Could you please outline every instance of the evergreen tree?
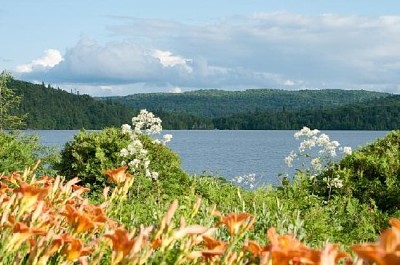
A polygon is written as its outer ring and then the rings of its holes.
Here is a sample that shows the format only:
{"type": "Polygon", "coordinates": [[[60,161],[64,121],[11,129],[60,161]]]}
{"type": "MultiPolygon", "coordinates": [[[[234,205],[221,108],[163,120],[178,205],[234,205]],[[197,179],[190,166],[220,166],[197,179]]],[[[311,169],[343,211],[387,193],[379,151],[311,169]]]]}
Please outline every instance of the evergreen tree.
{"type": "Polygon", "coordinates": [[[15,95],[14,91],[8,88],[7,85],[12,78],[11,74],[7,71],[3,71],[0,75],[0,132],[4,129],[18,129],[24,126],[24,120],[27,116],[26,114],[20,115],[17,114],[20,106],[21,100],[20,96],[15,95]]]}

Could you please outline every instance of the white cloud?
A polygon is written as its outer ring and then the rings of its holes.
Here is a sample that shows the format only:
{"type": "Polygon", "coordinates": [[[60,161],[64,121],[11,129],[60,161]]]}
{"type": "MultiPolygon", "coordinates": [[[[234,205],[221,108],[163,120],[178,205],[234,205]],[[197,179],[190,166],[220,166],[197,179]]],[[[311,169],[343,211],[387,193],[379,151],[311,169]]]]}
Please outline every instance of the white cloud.
{"type": "Polygon", "coordinates": [[[183,92],[181,88],[179,87],[175,87],[171,89],[170,88],[169,92],[174,93],[182,93],[183,92]]]}
{"type": "Polygon", "coordinates": [[[61,54],[58,50],[53,49],[49,49],[43,52],[45,53],[40,57],[27,64],[18,65],[16,68],[16,72],[21,73],[29,73],[35,70],[41,70],[51,68],[60,63],[63,59],[62,55],[61,54]]]}
{"type": "MultiPolygon", "coordinates": [[[[327,14],[312,16],[282,12],[274,13],[256,13],[240,17],[228,18],[208,24],[185,24],[147,19],[132,19],[128,24],[124,18],[123,24],[110,28],[114,37],[125,40],[100,44],[93,40],[83,39],[65,52],[63,60],[52,66],[48,63],[35,63],[38,67],[33,66],[35,61],[19,69],[25,73],[24,77],[48,82],[85,84],[89,86],[111,86],[114,93],[119,86],[132,86],[145,92],[163,88],[167,91],[174,87],[186,88],[212,88],[233,89],[267,87],[274,88],[368,88],[385,91],[400,92],[397,84],[400,77],[400,16],[367,17],[327,14]]],[[[128,92],[132,91],[125,87],[123,91],[128,92]]]]}

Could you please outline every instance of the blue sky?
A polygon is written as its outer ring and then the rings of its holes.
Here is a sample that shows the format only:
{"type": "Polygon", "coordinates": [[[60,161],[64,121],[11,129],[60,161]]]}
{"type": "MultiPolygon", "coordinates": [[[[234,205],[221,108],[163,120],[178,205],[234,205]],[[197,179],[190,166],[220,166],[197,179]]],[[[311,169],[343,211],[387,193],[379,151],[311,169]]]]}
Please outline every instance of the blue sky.
{"type": "Polygon", "coordinates": [[[2,33],[0,44],[0,68],[10,70],[15,78],[41,83],[42,81],[67,90],[76,89],[83,93],[95,96],[123,95],[147,92],[180,92],[189,90],[214,88],[229,90],[239,90],[253,88],[272,88],[293,90],[334,88],[347,89],[360,89],[400,93],[400,2],[385,0],[288,1],[251,0],[241,1],[214,0],[192,1],[174,0],[170,1],[154,0],[147,1],[125,0],[112,1],[76,0],[5,0],[0,7],[0,29],[2,33]]]}

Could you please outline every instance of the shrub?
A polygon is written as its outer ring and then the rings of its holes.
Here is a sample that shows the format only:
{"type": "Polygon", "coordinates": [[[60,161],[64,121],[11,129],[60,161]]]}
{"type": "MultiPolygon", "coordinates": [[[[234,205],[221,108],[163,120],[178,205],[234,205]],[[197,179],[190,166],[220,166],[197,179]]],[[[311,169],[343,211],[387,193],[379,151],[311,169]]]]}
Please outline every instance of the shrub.
{"type": "MultiPolygon", "coordinates": [[[[90,132],[86,131],[81,131],[76,135],[72,141],[67,143],[61,153],[61,160],[57,167],[60,174],[70,178],[79,177],[84,185],[93,191],[99,193],[107,185],[106,180],[105,170],[118,167],[122,164],[125,158],[121,156],[121,150],[127,147],[131,141],[128,135],[123,133],[120,129],[114,128],[109,128],[99,131],[90,132]]],[[[149,165],[150,169],[158,173],[158,177],[157,181],[147,177],[144,174],[140,175],[135,174],[136,184],[130,194],[137,198],[140,197],[144,199],[149,195],[153,196],[158,195],[166,199],[172,196],[180,196],[189,183],[189,176],[180,168],[180,160],[179,156],[164,145],[153,142],[152,138],[146,135],[139,135],[140,140],[143,144],[143,146],[148,152],[148,157],[151,162],[149,165]]]]}
{"type": "Polygon", "coordinates": [[[345,196],[353,196],[358,199],[363,203],[374,204],[381,210],[385,212],[392,213],[400,209],[400,131],[393,131],[385,137],[374,142],[364,147],[343,159],[325,172],[323,176],[329,177],[334,176],[340,176],[344,181],[344,185],[341,194],[345,196]]]}
{"type": "Polygon", "coordinates": [[[58,156],[52,148],[40,145],[39,136],[32,134],[25,134],[15,131],[10,132],[0,132],[0,174],[3,173],[7,174],[16,171],[21,170],[27,167],[32,167],[40,161],[37,172],[41,174],[53,174],[52,165],[57,162],[58,156]]]}

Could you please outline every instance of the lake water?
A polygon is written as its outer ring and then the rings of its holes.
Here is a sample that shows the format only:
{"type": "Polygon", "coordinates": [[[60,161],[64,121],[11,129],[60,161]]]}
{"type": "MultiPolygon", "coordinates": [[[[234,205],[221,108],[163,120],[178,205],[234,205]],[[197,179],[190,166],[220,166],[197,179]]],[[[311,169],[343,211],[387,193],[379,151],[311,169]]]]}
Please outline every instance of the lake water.
{"type": "MultiPolygon", "coordinates": [[[[188,173],[200,175],[205,173],[224,177],[228,179],[244,175],[255,174],[257,179],[257,183],[261,184],[265,182],[275,184],[279,182],[278,174],[290,172],[284,162],[284,158],[293,150],[297,150],[300,142],[293,137],[295,131],[281,130],[259,130],[253,131],[245,130],[166,130],[161,134],[173,134],[173,139],[167,145],[181,156],[183,170],[184,168],[188,173]]],[[[386,131],[322,131],[330,136],[330,140],[336,140],[340,142],[341,146],[351,146],[353,150],[384,136],[389,132],[386,131]]],[[[63,130],[41,130],[39,131],[32,131],[39,135],[43,144],[62,147],[65,142],[72,140],[77,131],[63,130]]]]}

